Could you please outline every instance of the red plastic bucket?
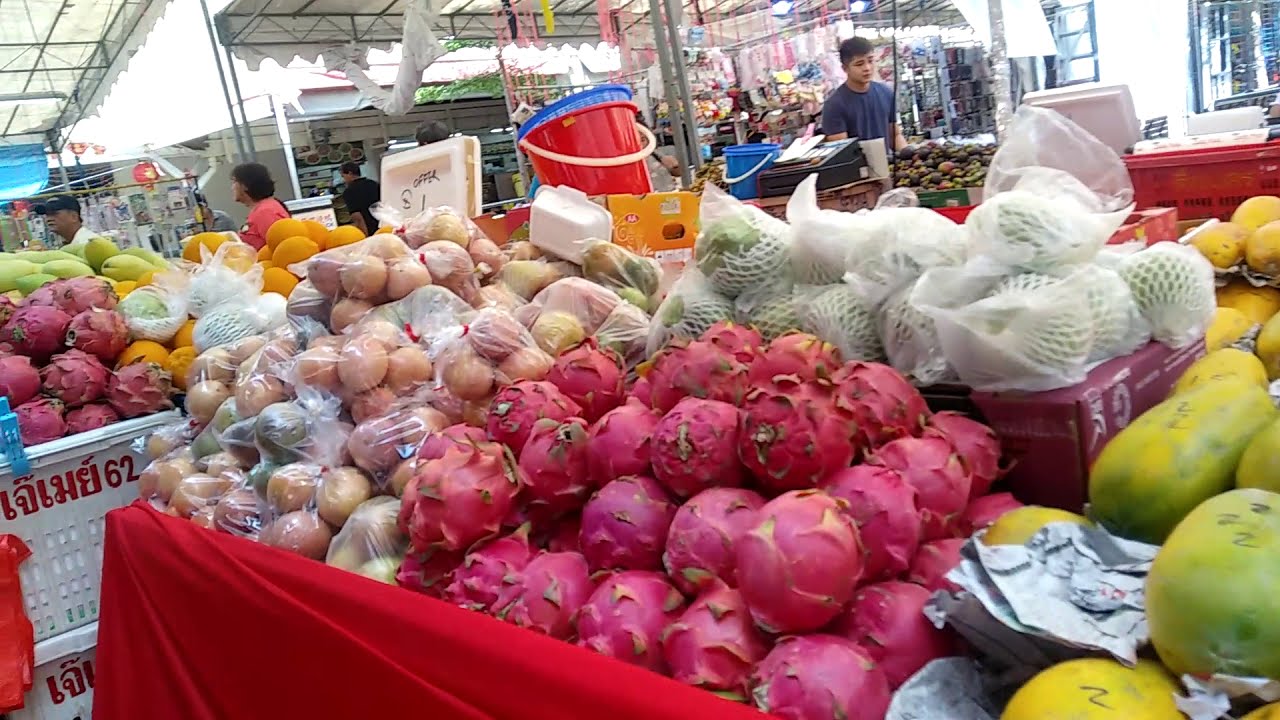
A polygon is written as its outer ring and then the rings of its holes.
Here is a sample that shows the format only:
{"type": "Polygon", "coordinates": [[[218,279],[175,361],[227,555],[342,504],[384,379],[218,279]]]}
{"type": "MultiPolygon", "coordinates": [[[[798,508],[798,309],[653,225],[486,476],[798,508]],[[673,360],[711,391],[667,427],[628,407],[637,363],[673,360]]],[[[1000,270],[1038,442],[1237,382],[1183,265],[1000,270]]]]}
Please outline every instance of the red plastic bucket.
{"type": "Polygon", "coordinates": [[[650,130],[635,122],[637,108],[632,102],[616,101],[591,106],[545,122],[532,129],[519,144],[529,157],[541,184],[549,186],[567,185],[590,195],[619,194],[646,194],[653,191],[646,160],[657,144],[650,130]]]}

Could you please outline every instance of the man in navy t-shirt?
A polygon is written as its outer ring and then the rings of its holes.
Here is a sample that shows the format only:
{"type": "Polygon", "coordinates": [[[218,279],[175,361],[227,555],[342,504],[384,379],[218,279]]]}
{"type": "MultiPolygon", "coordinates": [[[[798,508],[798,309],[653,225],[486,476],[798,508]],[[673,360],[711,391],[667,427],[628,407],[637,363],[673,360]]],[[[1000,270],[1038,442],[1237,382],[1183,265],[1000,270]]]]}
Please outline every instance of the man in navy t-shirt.
{"type": "Polygon", "coordinates": [[[866,140],[885,138],[890,153],[907,145],[897,125],[893,91],[886,85],[873,81],[874,72],[873,45],[864,37],[855,37],[843,41],[839,48],[840,61],[847,74],[847,81],[836,89],[825,102],[822,113],[822,131],[827,140],[838,140],[850,137],[866,140]]]}

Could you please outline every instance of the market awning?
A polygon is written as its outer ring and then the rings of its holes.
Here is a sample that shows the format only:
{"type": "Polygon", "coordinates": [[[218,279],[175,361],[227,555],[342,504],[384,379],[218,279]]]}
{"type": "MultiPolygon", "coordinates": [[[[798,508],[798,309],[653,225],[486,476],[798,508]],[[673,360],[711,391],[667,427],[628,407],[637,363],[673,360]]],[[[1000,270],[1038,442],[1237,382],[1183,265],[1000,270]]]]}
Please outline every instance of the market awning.
{"type": "Polygon", "coordinates": [[[126,63],[130,54],[145,38],[168,3],[164,0],[9,0],[0,5],[0,137],[8,141],[39,139],[41,134],[92,113],[126,63]]]}

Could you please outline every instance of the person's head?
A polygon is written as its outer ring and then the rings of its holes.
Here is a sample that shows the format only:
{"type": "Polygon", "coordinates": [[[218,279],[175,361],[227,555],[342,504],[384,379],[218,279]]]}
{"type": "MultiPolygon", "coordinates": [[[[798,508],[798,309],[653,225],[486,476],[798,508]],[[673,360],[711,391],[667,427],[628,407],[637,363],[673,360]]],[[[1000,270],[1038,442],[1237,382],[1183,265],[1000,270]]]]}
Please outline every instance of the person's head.
{"type": "Polygon", "coordinates": [[[841,65],[844,69],[849,82],[856,85],[865,85],[870,83],[874,76],[873,44],[865,37],[853,37],[842,42],[839,47],[839,56],[841,65]]]}
{"type": "Polygon", "coordinates": [[[275,184],[268,169],[264,165],[257,163],[244,163],[234,167],[231,173],[233,198],[237,202],[248,205],[253,204],[274,195],[275,184]]]}
{"type": "Polygon", "coordinates": [[[52,231],[67,240],[71,240],[82,225],[79,202],[73,197],[68,195],[52,196],[37,207],[37,212],[45,216],[47,224],[52,231]]]}
{"type": "Polygon", "coordinates": [[[353,162],[347,162],[340,166],[339,172],[344,182],[349,185],[361,176],[360,164],[353,162]]]}
{"type": "Polygon", "coordinates": [[[437,120],[426,121],[419,125],[416,131],[415,136],[419,146],[421,146],[445,140],[450,136],[450,131],[447,125],[442,122],[437,120]]]}

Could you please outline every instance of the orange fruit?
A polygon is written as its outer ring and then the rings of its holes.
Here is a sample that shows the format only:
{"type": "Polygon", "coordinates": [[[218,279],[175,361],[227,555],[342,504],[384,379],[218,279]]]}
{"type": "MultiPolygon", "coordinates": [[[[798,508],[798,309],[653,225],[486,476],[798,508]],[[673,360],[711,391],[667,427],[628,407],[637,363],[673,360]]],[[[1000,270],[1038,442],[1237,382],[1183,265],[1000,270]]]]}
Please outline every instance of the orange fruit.
{"type": "Polygon", "coordinates": [[[306,237],[293,237],[285,240],[275,249],[270,262],[276,267],[287,269],[296,263],[301,263],[319,252],[321,248],[317,243],[306,237]]]}
{"type": "Polygon", "coordinates": [[[238,273],[243,273],[249,270],[257,258],[255,249],[246,243],[236,243],[228,244],[223,251],[222,261],[225,266],[238,273]]]}
{"type": "Polygon", "coordinates": [[[264,260],[256,263],[265,270],[274,267],[273,261],[269,260],[264,260]]]}
{"type": "Polygon", "coordinates": [[[284,269],[279,267],[266,268],[263,274],[263,293],[273,292],[279,294],[287,299],[295,286],[299,283],[299,279],[284,269]]]}
{"type": "Polygon", "coordinates": [[[170,341],[170,347],[177,348],[189,347],[193,346],[193,334],[196,321],[193,319],[188,319],[178,330],[170,341]]]}
{"type": "Polygon", "coordinates": [[[164,346],[157,342],[146,340],[138,340],[130,344],[117,358],[117,367],[121,367],[138,362],[152,362],[164,366],[170,353],[164,346]]]}
{"type": "Polygon", "coordinates": [[[190,262],[197,263],[202,263],[201,247],[206,248],[211,256],[224,243],[230,239],[221,233],[209,232],[204,232],[192,236],[187,242],[182,252],[182,258],[190,262]]]}
{"type": "Polygon", "coordinates": [[[308,237],[308,229],[304,222],[293,218],[283,218],[272,224],[266,235],[266,244],[274,251],[282,242],[288,238],[297,236],[308,237]]]}
{"type": "Polygon", "coordinates": [[[147,271],[139,276],[136,282],[138,287],[142,287],[150,285],[154,281],[155,271],[147,271]]]}
{"type": "Polygon", "coordinates": [[[314,220],[304,220],[303,222],[307,229],[306,237],[309,237],[321,250],[325,249],[325,245],[330,231],[326,226],[319,222],[314,220]]]}
{"type": "Polygon", "coordinates": [[[176,349],[170,353],[162,367],[171,373],[173,385],[180,390],[186,390],[188,369],[195,359],[197,355],[194,347],[184,346],[176,349]]]}
{"type": "Polygon", "coordinates": [[[325,246],[326,249],[331,249],[355,243],[365,238],[364,233],[354,226],[350,225],[342,225],[330,231],[325,246]]]}
{"type": "Polygon", "coordinates": [[[395,230],[390,226],[381,226],[374,234],[390,234],[395,230]]]}
{"type": "Polygon", "coordinates": [[[123,299],[130,293],[138,287],[137,281],[122,281],[115,284],[114,288],[119,299],[123,299]]]}
{"type": "Polygon", "coordinates": [[[261,261],[270,260],[273,254],[273,249],[269,245],[265,245],[257,252],[257,260],[261,261]]]}

